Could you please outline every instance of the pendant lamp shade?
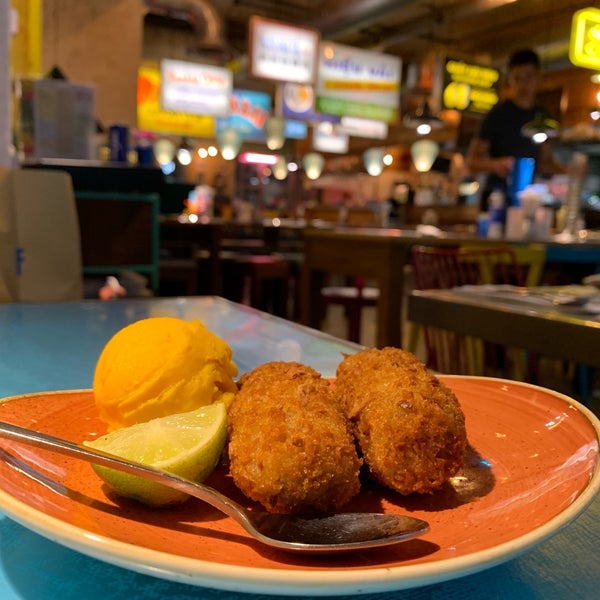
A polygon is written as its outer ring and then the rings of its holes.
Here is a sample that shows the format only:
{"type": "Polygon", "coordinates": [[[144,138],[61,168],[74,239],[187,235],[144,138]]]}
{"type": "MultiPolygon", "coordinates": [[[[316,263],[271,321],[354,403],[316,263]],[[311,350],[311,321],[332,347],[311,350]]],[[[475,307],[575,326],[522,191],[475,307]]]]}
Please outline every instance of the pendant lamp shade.
{"type": "Polygon", "coordinates": [[[277,150],[283,147],[285,140],[285,130],[286,122],[282,117],[272,116],[267,119],[265,125],[266,142],[267,146],[270,150],[277,150]]]}
{"type": "Polygon", "coordinates": [[[433,129],[441,129],[444,125],[443,121],[432,112],[428,102],[424,101],[414,112],[406,115],[403,119],[403,124],[407,127],[418,130],[417,132],[424,135],[428,133],[433,129]]]}
{"type": "Polygon", "coordinates": [[[177,159],[180,164],[184,166],[191,164],[192,160],[192,148],[188,141],[184,138],[183,138],[176,152],[177,159]]]}
{"type": "Polygon", "coordinates": [[[416,141],[412,144],[410,150],[412,159],[416,169],[420,172],[426,172],[430,170],[439,152],[439,145],[435,142],[428,139],[424,139],[416,141]]]}
{"type": "Polygon", "coordinates": [[[174,158],[176,149],[174,143],[168,139],[162,138],[155,141],[153,145],[153,150],[156,160],[159,165],[166,165],[172,162],[174,158]]]}
{"type": "Polygon", "coordinates": [[[321,174],[324,164],[324,158],[321,154],[314,152],[306,154],[303,158],[303,166],[307,177],[312,180],[316,180],[321,174]]]}
{"type": "Polygon", "coordinates": [[[521,130],[523,136],[530,138],[537,143],[542,143],[549,138],[557,137],[559,132],[559,122],[544,114],[543,111],[537,111],[533,120],[524,124],[521,130]]]}
{"type": "Polygon", "coordinates": [[[384,158],[385,154],[382,148],[370,148],[364,152],[363,157],[364,165],[369,175],[376,176],[380,175],[382,173],[384,166],[384,158]]]}
{"type": "Polygon", "coordinates": [[[231,160],[235,159],[239,151],[242,141],[240,133],[233,129],[225,129],[217,134],[217,142],[222,157],[226,160],[231,160]]]}
{"type": "Polygon", "coordinates": [[[288,168],[287,161],[284,156],[279,156],[276,163],[272,167],[272,172],[274,177],[278,180],[283,180],[287,177],[288,173],[288,168]]]}

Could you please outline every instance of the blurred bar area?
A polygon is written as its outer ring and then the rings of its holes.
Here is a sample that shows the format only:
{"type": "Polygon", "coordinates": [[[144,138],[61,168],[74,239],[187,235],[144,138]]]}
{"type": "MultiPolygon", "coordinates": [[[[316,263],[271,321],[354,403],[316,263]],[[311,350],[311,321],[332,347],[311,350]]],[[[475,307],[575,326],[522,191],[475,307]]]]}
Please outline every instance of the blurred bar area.
{"type": "Polygon", "coordinates": [[[2,126],[0,184],[3,212],[2,300],[70,299],[64,289],[84,298],[216,294],[326,330],[328,312],[335,303],[321,291],[334,287],[365,303],[374,332],[360,333],[345,306],[340,334],[363,343],[408,345],[405,301],[415,284],[410,252],[414,245],[455,248],[467,245],[505,245],[517,250],[535,245],[543,248],[544,260],[537,286],[579,285],[600,273],[600,110],[599,61],[585,50],[599,11],[580,2],[549,3],[450,1],[424,5],[418,2],[350,2],[227,2],[152,0],[89,1],[3,0],[0,4],[0,24],[10,34],[0,53],[2,126]],[[537,164],[512,198],[493,196],[483,205],[484,176],[470,167],[469,148],[487,113],[507,95],[507,60],[526,41],[541,59],[534,121],[526,135],[546,135],[561,172],[544,172],[537,164]],[[52,258],[55,252],[74,259],[70,274],[62,258],[52,258]],[[74,285],[51,284],[68,278],[82,279],[74,285]]]}
{"type": "Polygon", "coordinates": [[[378,600],[593,600],[600,593],[600,5],[583,0],[0,0],[0,600],[267,600],[328,598],[378,600]]]}

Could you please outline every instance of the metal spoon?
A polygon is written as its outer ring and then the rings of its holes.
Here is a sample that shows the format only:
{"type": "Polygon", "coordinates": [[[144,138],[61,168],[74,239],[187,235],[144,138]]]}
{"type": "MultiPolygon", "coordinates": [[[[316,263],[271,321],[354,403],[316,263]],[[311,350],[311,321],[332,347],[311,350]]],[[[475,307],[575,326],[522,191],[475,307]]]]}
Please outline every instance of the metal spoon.
{"type": "Polygon", "coordinates": [[[261,512],[248,511],[231,499],[212,488],[148,466],[121,458],[114,455],[75,444],[66,440],[0,421],[0,436],[12,440],[45,449],[138,476],[183,492],[200,499],[226,514],[237,522],[250,534],[264,544],[289,551],[302,552],[340,552],[386,546],[420,536],[429,530],[428,522],[408,516],[374,513],[341,513],[318,518],[305,518],[261,512]]]}

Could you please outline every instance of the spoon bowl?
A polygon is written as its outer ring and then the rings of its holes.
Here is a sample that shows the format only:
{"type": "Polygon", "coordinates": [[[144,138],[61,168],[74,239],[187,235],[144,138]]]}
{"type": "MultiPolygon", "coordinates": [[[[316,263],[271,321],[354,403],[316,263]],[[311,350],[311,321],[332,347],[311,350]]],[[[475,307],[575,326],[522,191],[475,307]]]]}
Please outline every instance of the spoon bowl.
{"type": "Polygon", "coordinates": [[[294,516],[247,510],[239,504],[210,486],[185,479],[176,475],[56,437],[11,424],[0,422],[0,437],[23,443],[124,472],[182,491],[207,503],[232,518],[251,535],[264,544],[288,551],[312,553],[325,552],[343,552],[391,545],[423,535],[429,530],[428,522],[408,516],[377,513],[343,513],[313,518],[302,518],[294,516]]]}

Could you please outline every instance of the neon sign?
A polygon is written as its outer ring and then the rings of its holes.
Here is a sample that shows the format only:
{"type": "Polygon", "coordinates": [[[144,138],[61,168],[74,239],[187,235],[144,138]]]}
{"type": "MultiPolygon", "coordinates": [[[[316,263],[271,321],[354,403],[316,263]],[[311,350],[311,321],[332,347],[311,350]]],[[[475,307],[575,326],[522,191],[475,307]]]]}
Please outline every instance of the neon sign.
{"type": "Polygon", "coordinates": [[[574,65],[591,69],[600,70],[600,10],[598,9],[589,7],[576,12],[573,17],[570,42],[569,47],[569,58],[574,65]]]}

